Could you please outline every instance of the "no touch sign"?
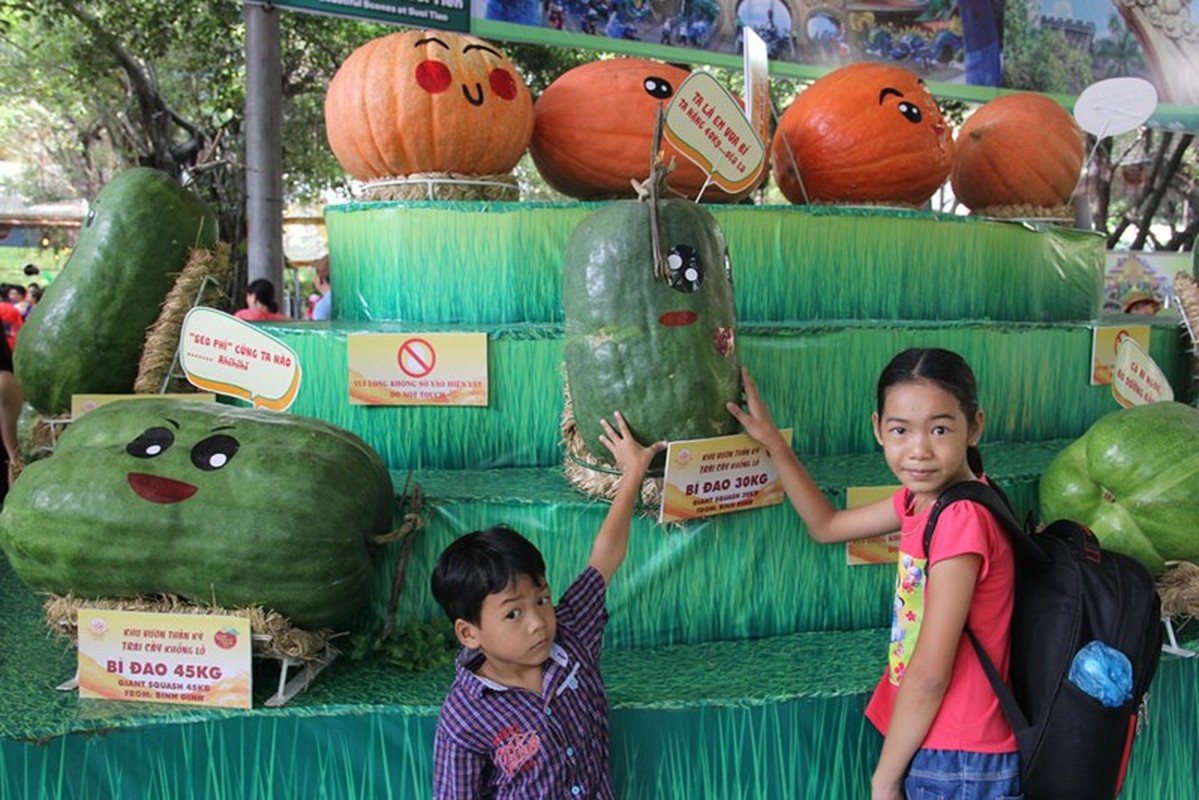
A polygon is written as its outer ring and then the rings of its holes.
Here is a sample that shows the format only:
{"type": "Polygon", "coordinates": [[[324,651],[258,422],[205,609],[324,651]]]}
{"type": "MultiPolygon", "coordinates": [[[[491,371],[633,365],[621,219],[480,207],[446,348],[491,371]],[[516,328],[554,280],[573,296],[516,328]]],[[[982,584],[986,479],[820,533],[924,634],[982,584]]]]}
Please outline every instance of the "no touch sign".
{"type": "Polygon", "coordinates": [[[406,332],[398,334],[352,334],[347,336],[348,376],[350,403],[363,405],[422,405],[487,406],[489,402],[488,339],[485,333],[406,332]]]}
{"type": "Polygon", "coordinates": [[[409,338],[400,345],[397,356],[399,367],[404,374],[414,378],[423,378],[429,375],[436,365],[436,351],[432,344],[422,338],[409,338]]]}

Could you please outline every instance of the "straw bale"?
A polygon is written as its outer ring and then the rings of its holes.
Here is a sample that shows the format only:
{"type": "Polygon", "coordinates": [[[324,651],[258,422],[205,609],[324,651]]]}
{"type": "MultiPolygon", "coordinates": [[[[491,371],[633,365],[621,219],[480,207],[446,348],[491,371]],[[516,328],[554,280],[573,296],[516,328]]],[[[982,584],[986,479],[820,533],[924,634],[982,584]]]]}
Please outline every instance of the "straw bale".
{"type": "Polygon", "coordinates": [[[1188,619],[1199,615],[1199,565],[1184,561],[1170,562],[1169,569],[1158,579],[1157,587],[1162,606],[1162,614],[1178,619],[1188,619]]]}
{"type": "Polygon", "coordinates": [[[365,184],[362,199],[368,201],[425,200],[448,201],[518,201],[520,197],[519,183],[511,173],[475,175],[449,172],[428,172],[379,179],[365,184]]]}
{"type": "Polygon", "coordinates": [[[334,633],[327,629],[308,631],[293,626],[287,618],[276,612],[253,606],[234,609],[191,602],[173,594],[124,598],[107,598],[88,600],[69,594],[65,596],[50,594],[44,604],[44,612],[46,623],[54,633],[75,642],[78,636],[77,617],[80,607],[142,612],[248,617],[250,621],[253,654],[273,658],[288,658],[301,661],[315,661],[322,655],[334,633]]]}
{"type": "Polygon", "coordinates": [[[183,377],[174,377],[164,386],[177,352],[184,316],[196,305],[228,309],[230,303],[228,289],[233,279],[229,243],[219,242],[213,250],[193,249],[187,262],[164,301],[159,317],[148,330],[139,365],[139,373],[134,384],[134,393],[151,394],[163,392],[187,392],[196,390],[183,377]]]}
{"type": "MultiPolygon", "coordinates": [[[[615,497],[621,478],[621,471],[598,460],[589,452],[576,424],[568,385],[564,390],[565,400],[561,425],[562,443],[564,450],[564,472],[569,482],[585,494],[610,500],[615,497]]],[[[640,500],[642,508],[650,513],[660,505],[662,494],[662,478],[650,478],[645,479],[641,485],[640,500]]]]}

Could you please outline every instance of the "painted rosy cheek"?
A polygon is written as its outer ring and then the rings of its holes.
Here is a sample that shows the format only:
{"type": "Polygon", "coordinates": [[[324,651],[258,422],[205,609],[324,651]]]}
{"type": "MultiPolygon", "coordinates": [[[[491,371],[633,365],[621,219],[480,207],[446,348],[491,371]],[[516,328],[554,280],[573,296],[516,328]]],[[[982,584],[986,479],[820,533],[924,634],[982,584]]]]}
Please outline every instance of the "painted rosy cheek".
{"type": "Polygon", "coordinates": [[[489,74],[489,83],[492,91],[500,98],[506,100],[511,100],[515,98],[517,93],[516,83],[511,73],[504,69],[498,68],[492,70],[489,74]]]}
{"type": "Polygon", "coordinates": [[[418,85],[431,94],[436,94],[444,91],[449,88],[452,80],[450,70],[444,63],[434,60],[425,60],[415,67],[415,78],[418,85]]]}

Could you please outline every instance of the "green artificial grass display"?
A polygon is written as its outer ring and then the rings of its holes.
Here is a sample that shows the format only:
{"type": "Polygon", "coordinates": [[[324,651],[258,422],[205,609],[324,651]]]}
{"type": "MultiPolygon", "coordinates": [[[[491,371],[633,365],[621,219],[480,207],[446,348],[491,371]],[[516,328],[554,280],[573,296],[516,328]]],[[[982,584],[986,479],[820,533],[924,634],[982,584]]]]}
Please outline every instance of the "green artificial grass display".
{"type": "MultiPolygon", "coordinates": [[[[738,319],[751,322],[856,319],[1075,321],[1096,317],[1103,285],[1104,253],[1102,236],[1071,229],[913,211],[862,208],[718,205],[708,207],[723,229],[730,251],[738,319]]],[[[575,226],[601,203],[375,202],[330,206],[325,215],[330,247],[335,319],[481,324],[561,321],[561,273],[566,245],[575,226]]]]}
{"type": "MultiPolygon", "coordinates": [[[[627,559],[609,587],[607,605],[610,616],[605,639],[607,648],[624,649],[758,638],[813,631],[854,630],[889,626],[895,565],[846,566],[846,546],[813,543],[789,503],[776,506],[696,520],[683,525],[658,526],[655,508],[635,516],[627,559]]],[[[411,549],[398,615],[400,619],[436,620],[444,615],[431,596],[429,582],[437,556],[452,540],[469,531],[506,523],[527,536],[544,554],[552,593],[557,598],[586,565],[592,542],[609,506],[585,496],[570,487],[559,469],[513,469],[490,471],[415,471],[411,479],[420,483],[430,509],[428,526],[419,533],[411,549]]],[[[1037,507],[1038,476],[1066,441],[1033,446],[989,445],[982,449],[988,473],[1009,493],[1021,518],[1037,507]]],[[[896,484],[880,453],[853,457],[820,457],[807,464],[814,478],[836,507],[844,507],[847,487],[896,484]]],[[[377,561],[372,587],[372,613],[377,620],[385,616],[399,548],[393,544],[377,561]]],[[[398,487],[405,477],[393,472],[398,487]]]]}
{"type": "MultiPolygon", "coordinates": [[[[261,327],[294,349],[304,371],[292,413],[316,417],[351,430],[373,445],[390,468],[486,469],[561,464],[560,425],[563,402],[562,331],[559,325],[459,326],[336,322],[300,324],[267,323],[261,327]],[[486,407],[439,407],[355,406],[349,400],[346,335],[357,333],[395,333],[468,329],[489,334],[490,405],[486,407]]],[[[896,352],[910,346],[940,346],[961,352],[978,376],[981,404],[988,417],[984,441],[1021,443],[1080,436],[1099,416],[1119,408],[1108,387],[1088,385],[1092,332],[1086,323],[1039,324],[844,322],[806,325],[742,324],[737,340],[743,362],[751,371],[779,426],[795,428],[793,449],[805,456],[874,452],[876,445],[870,425],[878,374],[896,352]]],[[[1187,354],[1176,329],[1164,323],[1153,328],[1150,351],[1182,400],[1189,390],[1187,354]]]]}

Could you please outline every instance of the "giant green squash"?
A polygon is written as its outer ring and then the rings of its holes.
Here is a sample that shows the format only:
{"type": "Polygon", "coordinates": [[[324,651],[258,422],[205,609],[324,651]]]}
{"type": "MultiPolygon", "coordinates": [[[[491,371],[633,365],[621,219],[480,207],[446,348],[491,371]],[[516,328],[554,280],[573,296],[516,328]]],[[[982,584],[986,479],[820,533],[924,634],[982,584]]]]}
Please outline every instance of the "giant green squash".
{"type": "Polygon", "coordinates": [[[15,372],[31,404],[46,415],[69,411],[72,393],[131,393],[147,328],[157,319],[163,301],[186,262],[190,248],[210,248],[217,239],[216,219],[204,204],[162,171],[135,167],[116,175],[93,200],[75,247],[61,274],[48,287],[18,336],[14,356],[15,372]]]}
{"type": "Polygon", "coordinates": [[[124,400],[97,409],[74,421],[63,434],[53,456],[28,465],[14,484],[0,514],[0,543],[18,575],[37,591],[74,594],[87,599],[169,593],[230,607],[258,604],[284,614],[300,627],[315,628],[341,623],[367,602],[372,571],[368,540],[391,529],[394,499],[389,473],[375,452],[355,434],[307,417],[174,399],[124,400]]]}
{"type": "Polygon", "coordinates": [[[739,399],[740,379],[729,256],[722,231],[711,214],[695,203],[681,200],[658,202],[662,265],[656,272],[651,229],[652,202],[628,201],[613,202],[585,217],[572,234],[565,255],[563,286],[565,326],[564,357],[575,420],[589,452],[598,459],[610,462],[610,454],[600,441],[600,420],[619,410],[640,442],[702,438],[734,432],[737,426],[724,404],[739,399]]]}
{"type": "Polygon", "coordinates": [[[1199,563],[1199,409],[1175,402],[1164,402],[1116,411],[1099,419],[1086,433],[1059,453],[1045,471],[1040,486],[1041,513],[1044,520],[1071,518],[1091,528],[1105,548],[1124,553],[1144,563],[1153,573],[1162,573],[1168,560],[1187,560],[1199,563]]]}

